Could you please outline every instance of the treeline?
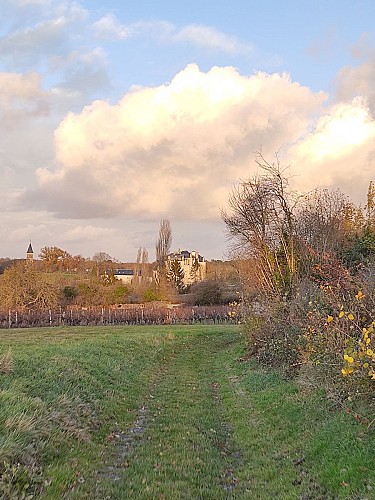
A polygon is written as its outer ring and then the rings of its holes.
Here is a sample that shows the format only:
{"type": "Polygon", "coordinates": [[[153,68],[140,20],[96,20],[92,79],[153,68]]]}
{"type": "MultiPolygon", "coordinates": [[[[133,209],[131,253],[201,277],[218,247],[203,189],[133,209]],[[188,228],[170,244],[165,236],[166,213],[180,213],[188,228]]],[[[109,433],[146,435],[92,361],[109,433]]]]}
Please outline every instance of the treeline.
{"type": "Polygon", "coordinates": [[[239,300],[240,281],[236,262],[226,265],[226,274],[222,263],[212,264],[209,279],[184,288],[184,293],[180,294],[178,288],[171,283],[151,280],[152,270],[139,276],[135,276],[131,283],[126,284],[115,278],[113,274],[103,271],[99,274],[95,272],[71,273],[57,271],[53,272],[47,272],[42,269],[39,262],[32,262],[20,261],[6,269],[0,277],[0,308],[5,310],[56,309],[60,307],[65,308],[69,306],[90,307],[98,306],[107,307],[119,304],[151,303],[156,301],[181,302],[193,305],[202,305],[227,304],[239,300]]]}
{"type": "Polygon", "coordinates": [[[282,168],[277,158],[271,164],[259,153],[256,158],[261,174],[242,182],[231,193],[228,210],[222,215],[233,244],[232,253],[251,263],[252,272],[241,274],[247,308],[245,323],[249,356],[256,356],[261,362],[284,368],[288,374],[293,374],[328,390],[332,396],[352,407],[356,398],[367,398],[367,403],[373,400],[375,379],[375,338],[373,332],[375,325],[375,189],[372,180],[369,185],[366,202],[363,206],[356,205],[339,190],[317,189],[306,194],[296,193],[291,190],[286,170],[282,168]]]}

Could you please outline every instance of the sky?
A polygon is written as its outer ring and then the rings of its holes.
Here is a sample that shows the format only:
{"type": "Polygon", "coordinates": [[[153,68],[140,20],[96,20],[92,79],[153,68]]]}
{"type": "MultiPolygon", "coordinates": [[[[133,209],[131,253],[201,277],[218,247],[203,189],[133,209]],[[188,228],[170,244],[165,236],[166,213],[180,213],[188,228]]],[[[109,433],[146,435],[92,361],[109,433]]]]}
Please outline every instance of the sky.
{"type": "Polygon", "coordinates": [[[171,220],[173,249],[197,250],[208,259],[227,259],[229,243],[220,213],[227,205],[229,195],[238,183],[260,173],[254,157],[260,149],[266,159],[273,162],[277,153],[283,167],[288,165],[293,189],[307,192],[317,187],[339,188],[356,202],[364,204],[369,181],[375,179],[375,4],[374,0],[231,0],[177,0],[73,0],[0,0],[0,257],[23,258],[31,238],[36,257],[43,246],[57,246],[74,255],[89,257],[103,251],[123,262],[135,261],[139,246],[147,248],[152,261],[161,218],[171,220]]]}

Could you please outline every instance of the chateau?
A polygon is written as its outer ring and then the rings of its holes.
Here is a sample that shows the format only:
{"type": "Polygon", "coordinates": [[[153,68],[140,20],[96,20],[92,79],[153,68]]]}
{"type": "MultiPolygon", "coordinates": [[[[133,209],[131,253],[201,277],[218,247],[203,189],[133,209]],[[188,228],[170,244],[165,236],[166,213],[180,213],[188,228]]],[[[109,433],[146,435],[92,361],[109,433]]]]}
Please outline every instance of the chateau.
{"type": "Polygon", "coordinates": [[[178,261],[182,270],[184,274],[184,278],[183,279],[184,285],[188,285],[192,284],[196,282],[205,280],[207,271],[207,264],[205,259],[198,252],[194,251],[190,252],[186,250],[178,250],[177,252],[169,254],[167,258],[167,266],[176,260],[178,261]]]}
{"type": "MultiPolygon", "coordinates": [[[[207,261],[198,252],[194,251],[190,252],[186,250],[178,250],[177,252],[171,253],[167,256],[166,267],[170,267],[173,262],[177,260],[184,275],[183,282],[185,286],[201,281],[206,279],[207,269],[207,261]]],[[[151,276],[157,281],[158,271],[155,269],[151,270],[152,264],[146,264],[146,266],[137,266],[136,264],[132,263],[123,268],[114,270],[113,275],[124,283],[127,284],[134,284],[134,280],[144,279],[148,280],[152,279],[151,276]],[[147,276],[143,275],[147,272],[147,276]]]]}

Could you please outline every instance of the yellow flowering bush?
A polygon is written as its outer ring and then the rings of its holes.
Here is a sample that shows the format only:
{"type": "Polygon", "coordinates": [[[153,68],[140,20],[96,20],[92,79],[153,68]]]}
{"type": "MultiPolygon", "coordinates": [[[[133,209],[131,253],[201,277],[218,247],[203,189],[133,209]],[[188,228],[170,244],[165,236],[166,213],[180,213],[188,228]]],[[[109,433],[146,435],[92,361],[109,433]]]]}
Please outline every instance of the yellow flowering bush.
{"type": "Polygon", "coordinates": [[[231,308],[227,313],[229,318],[233,321],[237,323],[240,323],[240,304],[237,302],[235,301],[228,304],[231,308]]]}
{"type": "Polygon", "coordinates": [[[372,335],[374,330],[375,322],[374,320],[368,327],[364,327],[362,330],[361,336],[356,344],[351,342],[345,350],[343,357],[344,363],[341,371],[343,376],[348,376],[356,371],[360,370],[374,381],[375,379],[375,353],[373,349],[373,340],[372,335]]]}
{"type": "MultiPolygon", "coordinates": [[[[361,307],[357,308],[358,311],[356,316],[351,312],[345,311],[342,305],[340,311],[336,319],[330,314],[326,319],[326,325],[332,330],[347,330],[349,322],[349,334],[345,342],[345,348],[342,357],[342,362],[341,373],[344,378],[353,375],[369,377],[371,380],[375,380],[375,340],[373,337],[375,324],[375,320],[368,323],[364,326],[360,326],[363,320],[363,314],[361,317],[361,307]]],[[[355,296],[356,301],[361,304],[365,297],[360,289],[355,296]]]]}

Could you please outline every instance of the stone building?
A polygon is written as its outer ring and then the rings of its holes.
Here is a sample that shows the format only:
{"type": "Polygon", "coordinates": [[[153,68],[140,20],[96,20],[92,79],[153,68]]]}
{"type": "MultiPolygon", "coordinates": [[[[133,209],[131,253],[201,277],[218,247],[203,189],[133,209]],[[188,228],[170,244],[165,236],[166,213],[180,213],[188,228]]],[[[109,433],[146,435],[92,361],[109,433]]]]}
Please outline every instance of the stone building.
{"type": "Polygon", "coordinates": [[[31,241],[30,241],[26,254],[26,261],[31,262],[32,262],[34,258],[34,254],[32,246],[31,241]]]}
{"type": "Polygon", "coordinates": [[[184,274],[184,278],[183,279],[184,285],[190,285],[196,282],[201,281],[206,279],[206,275],[207,263],[203,256],[202,256],[196,251],[179,250],[175,252],[168,255],[167,260],[167,266],[171,263],[176,260],[178,261],[182,270],[184,274]]]}

